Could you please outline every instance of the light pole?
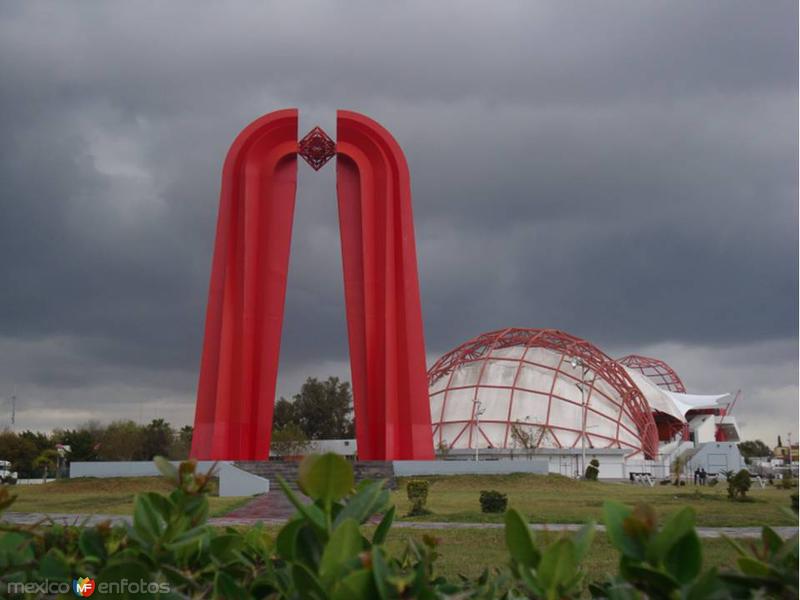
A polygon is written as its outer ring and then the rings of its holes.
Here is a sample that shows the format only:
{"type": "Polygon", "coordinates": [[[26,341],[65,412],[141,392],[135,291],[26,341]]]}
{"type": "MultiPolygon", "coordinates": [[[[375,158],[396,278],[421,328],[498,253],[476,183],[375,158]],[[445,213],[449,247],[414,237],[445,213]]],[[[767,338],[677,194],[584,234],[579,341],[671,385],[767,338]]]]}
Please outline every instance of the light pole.
{"type": "Polygon", "coordinates": [[[570,363],[573,368],[581,367],[581,383],[577,385],[581,392],[581,410],[582,414],[581,425],[581,466],[579,476],[584,478],[586,465],[586,418],[587,414],[584,388],[585,386],[585,376],[588,371],[588,368],[581,358],[572,356],[570,363]]]}
{"type": "Polygon", "coordinates": [[[478,462],[479,460],[479,419],[481,415],[485,412],[485,408],[483,408],[481,402],[476,398],[473,403],[474,404],[475,430],[475,461],[478,462]]]}

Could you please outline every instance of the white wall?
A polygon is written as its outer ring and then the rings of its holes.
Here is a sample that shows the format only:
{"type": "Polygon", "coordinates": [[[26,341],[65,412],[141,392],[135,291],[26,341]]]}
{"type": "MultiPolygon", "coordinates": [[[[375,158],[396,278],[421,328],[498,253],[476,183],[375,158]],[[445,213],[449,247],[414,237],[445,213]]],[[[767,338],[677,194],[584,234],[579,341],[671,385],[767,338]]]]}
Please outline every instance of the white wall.
{"type": "MultiPolygon", "coordinates": [[[[159,476],[160,473],[152,461],[105,461],[89,462],[75,461],[70,463],[70,478],[85,477],[95,477],[100,478],[121,477],[159,476]]],[[[227,461],[197,461],[197,471],[203,473],[209,471],[215,464],[219,467],[227,461]]],[[[171,461],[174,466],[179,466],[181,461],[171,461]]]]}
{"type": "Polygon", "coordinates": [[[511,460],[507,459],[474,461],[464,460],[400,461],[393,461],[394,472],[396,477],[411,476],[471,474],[493,474],[530,473],[543,475],[548,473],[548,464],[547,459],[534,458],[529,460],[511,460]]]}
{"type": "MultiPolygon", "coordinates": [[[[207,472],[216,465],[217,473],[220,481],[219,490],[219,496],[247,496],[269,492],[269,480],[244,471],[236,467],[229,461],[197,461],[197,471],[201,473],[207,472]]],[[[129,461],[85,462],[76,461],[70,464],[70,478],[91,477],[101,478],[156,476],[161,475],[153,462],[149,461],[129,461]]],[[[173,465],[178,466],[181,461],[171,461],[173,465]]]]}
{"type": "MultiPolygon", "coordinates": [[[[599,463],[599,468],[598,479],[619,479],[624,478],[624,454],[599,454],[587,453],[586,460],[587,467],[593,458],[597,459],[599,463]]],[[[579,473],[582,461],[582,455],[574,453],[567,453],[563,454],[551,454],[549,457],[549,472],[553,474],[560,474],[569,477],[573,477],[579,473]]]]}
{"type": "Polygon", "coordinates": [[[269,492],[270,488],[269,480],[241,469],[232,464],[226,463],[220,468],[219,483],[219,497],[244,496],[250,496],[269,492]]]}
{"type": "MultiPolygon", "coordinates": [[[[337,439],[333,440],[310,440],[307,447],[302,454],[321,453],[330,452],[344,456],[355,456],[357,449],[357,443],[355,439],[337,439]]],[[[269,456],[280,456],[281,454],[271,451],[269,456]]]]}
{"type": "Polygon", "coordinates": [[[737,471],[746,467],[736,442],[712,442],[701,445],[698,451],[689,462],[687,466],[689,471],[693,472],[696,468],[703,468],[709,473],[720,473],[726,470],[732,470],[737,471]]]}
{"type": "Polygon", "coordinates": [[[690,429],[694,435],[694,439],[695,443],[700,444],[714,442],[716,435],[716,425],[714,415],[702,415],[694,418],[689,423],[690,429]]]}

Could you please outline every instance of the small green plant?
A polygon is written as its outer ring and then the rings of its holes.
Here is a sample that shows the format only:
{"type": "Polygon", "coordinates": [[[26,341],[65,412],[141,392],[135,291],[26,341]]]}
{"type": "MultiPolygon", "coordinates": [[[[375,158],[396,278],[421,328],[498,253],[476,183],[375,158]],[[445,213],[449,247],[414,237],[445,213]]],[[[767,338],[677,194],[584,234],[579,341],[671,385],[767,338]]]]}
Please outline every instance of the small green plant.
{"type": "Polygon", "coordinates": [[[781,482],[780,487],[782,489],[789,490],[795,488],[797,485],[795,480],[791,476],[787,474],[779,481],[781,482]]]}
{"type": "MultiPolygon", "coordinates": [[[[351,465],[340,455],[308,455],[300,465],[298,485],[312,503],[302,502],[279,476],[278,484],[297,511],[272,538],[260,524],[246,529],[209,527],[207,497],[212,474],[197,474],[195,463],[185,462],[178,468],[160,458],[156,465],[176,488],[169,494],[146,493],[137,495],[132,524],[67,527],[51,522],[34,525],[3,524],[0,534],[0,597],[43,597],[39,594],[18,594],[18,585],[57,582],[67,590],[76,572],[106,586],[135,581],[152,593],[143,597],[177,598],[365,600],[380,599],[520,600],[524,598],[571,599],[585,597],[586,570],[581,564],[592,542],[595,527],[590,522],[573,535],[556,537],[548,545],[537,542],[525,517],[512,508],[505,513],[505,540],[511,564],[475,579],[448,580],[433,573],[439,552],[436,539],[424,535],[421,542],[411,540],[396,554],[385,545],[396,512],[383,481],[355,483],[351,465]]],[[[593,597],[619,599],[798,598],[798,535],[784,541],[770,527],[763,527],[761,540],[745,547],[729,539],[739,556],[735,569],[702,571],[701,548],[690,507],[673,514],[660,529],[654,511],[645,505],[634,509],[608,501],[603,508],[607,537],[620,556],[618,570],[604,581],[588,585],[593,597]]],[[[0,488],[0,511],[6,510],[15,500],[6,486],[0,488]]],[[[119,597],[99,590],[102,597],[119,597]]]]}
{"type": "Polygon", "coordinates": [[[599,473],[599,459],[593,458],[590,462],[585,471],[584,478],[591,481],[597,481],[599,473]]]}
{"type": "Polygon", "coordinates": [[[673,479],[673,485],[678,486],[683,482],[682,478],[685,467],[687,463],[687,459],[683,456],[679,456],[672,462],[671,467],[671,472],[673,479]]]}
{"type": "Polygon", "coordinates": [[[430,514],[430,511],[425,508],[427,501],[429,486],[429,481],[418,479],[413,479],[407,482],[406,489],[407,496],[412,506],[407,516],[418,516],[430,514]]]}
{"type": "MultiPolygon", "coordinates": [[[[694,511],[688,507],[674,514],[659,532],[657,525],[657,519],[652,507],[640,505],[633,509],[614,502],[606,502],[603,508],[604,520],[610,542],[620,552],[619,575],[608,579],[605,583],[590,585],[593,597],[642,597],[631,593],[633,587],[651,598],[690,597],[707,597],[702,593],[707,590],[707,576],[701,576],[701,544],[694,527],[694,511]]],[[[715,572],[710,572],[711,585],[717,585],[715,572]]]]}
{"type": "Polygon", "coordinates": [[[484,490],[480,492],[479,502],[483,513],[502,513],[506,511],[508,502],[507,495],[494,490],[484,490]]]}
{"type": "Polygon", "coordinates": [[[506,545],[511,556],[511,572],[514,579],[513,587],[520,595],[511,592],[502,598],[539,598],[554,599],[580,597],[582,584],[586,573],[580,564],[592,543],[595,530],[594,523],[589,523],[582,527],[574,536],[560,538],[543,549],[535,543],[534,536],[526,520],[518,511],[511,509],[505,513],[505,535],[506,545]]]}
{"type": "Polygon", "coordinates": [[[728,477],[727,482],[727,489],[728,497],[733,500],[744,500],[751,486],[751,478],[749,473],[746,469],[742,469],[734,475],[728,477]]]}
{"type": "Polygon", "coordinates": [[[436,449],[436,455],[442,458],[446,458],[450,452],[450,446],[446,440],[442,440],[437,444],[436,449]]]}
{"type": "Polygon", "coordinates": [[[737,562],[738,572],[721,573],[720,578],[724,584],[729,597],[736,598],[798,598],[798,534],[784,541],[772,528],[764,526],[762,530],[761,543],[749,542],[749,551],[735,540],[725,537],[726,541],[740,554],[737,562]]]}
{"type": "Polygon", "coordinates": [[[798,513],[798,502],[799,498],[798,494],[793,494],[790,496],[791,508],[795,513],[798,513]]]}

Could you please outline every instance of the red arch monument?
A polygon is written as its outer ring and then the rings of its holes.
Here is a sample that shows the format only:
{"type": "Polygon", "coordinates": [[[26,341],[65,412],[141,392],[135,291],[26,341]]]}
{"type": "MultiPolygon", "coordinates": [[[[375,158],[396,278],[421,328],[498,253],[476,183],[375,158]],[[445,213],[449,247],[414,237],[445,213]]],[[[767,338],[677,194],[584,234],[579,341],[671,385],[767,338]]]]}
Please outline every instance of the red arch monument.
{"type": "Polygon", "coordinates": [[[318,127],[298,142],[298,114],[296,108],[269,113],[247,126],[234,141],[224,163],[191,454],[196,459],[227,460],[265,460],[269,453],[296,186],[298,153],[317,171],[333,157],[337,158],[337,187],[345,293],[358,453],[360,460],[433,459],[433,450],[409,174],[404,154],[390,133],[371,119],[352,111],[337,112],[337,139],[335,143],[318,127]]]}

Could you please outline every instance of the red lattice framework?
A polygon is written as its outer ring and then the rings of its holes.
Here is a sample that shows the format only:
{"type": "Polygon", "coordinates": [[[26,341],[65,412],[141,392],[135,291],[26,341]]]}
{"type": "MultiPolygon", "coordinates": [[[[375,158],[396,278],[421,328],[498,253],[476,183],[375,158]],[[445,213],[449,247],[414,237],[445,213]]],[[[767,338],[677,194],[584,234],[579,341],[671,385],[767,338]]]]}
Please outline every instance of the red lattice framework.
{"type": "MultiPolygon", "coordinates": [[[[632,354],[618,359],[617,362],[642,373],[655,384],[663,389],[679,393],[686,393],[686,388],[675,370],[664,361],[656,358],[632,354]]],[[[659,438],[663,441],[669,441],[679,434],[683,440],[689,440],[688,424],[678,420],[668,415],[659,414],[655,415],[659,433],[659,438]]]]}
{"type": "MultiPolygon", "coordinates": [[[[457,368],[467,363],[484,361],[474,387],[476,400],[480,387],[511,390],[507,420],[501,423],[506,425],[504,446],[506,445],[512,425],[530,425],[530,423],[512,423],[511,416],[515,391],[541,394],[542,390],[530,390],[517,385],[522,364],[555,371],[548,399],[547,420],[536,424],[550,435],[558,447],[563,447],[558,438],[557,430],[569,431],[581,436],[583,432],[550,422],[550,407],[553,398],[574,404],[574,400],[558,396],[554,393],[555,381],[559,376],[580,383],[581,379],[571,364],[572,357],[580,359],[592,379],[585,382],[590,385],[588,394],[601,393],[594,385],[598,377],[607,382],[617,393],[619,399],[604,397],[620,409],[614,420],[619,432],[622,428],[630,431],[622,421],[625,415],[636,425],[637,431],[631,433],[640,440],[641,446],[633,450],[642,451],[646,458],[656,457],[658,450],[658,433],[653,414],[643,394],[620,365],[588,341],[555,329],[510,328],[485,333],[463,344],[440,358],[428,372],[429,388],[441,378],[448,377],[448,385],[437,393],[444,393],[442,412],[444,414],[447,391],[451,389],[453,375],[457,368]],[[512,386],[482,384],[484,370],[488,360],[519,363],[512,386]],[[557,367],[536,363],[526,358],[527,350],[535,347],[549,349],[562,355],[557,367]],[[493,355],[493,351],[510,347],[525,347],[523,354],[518,358],[493,355]]],[[[477,429],[490,445],[490,440],[475,426],[474,402],[469,421],[448,421],[448,424],[463,423],[464,427],[455,439],[450,442],[450,448],[466,433],[471,446],[473,430],[477,429]]],[[[592,438],[605,439],[609,447],[619,447],[620,439],[591,433],[592,438]]],[[[442,442],[438,424],[434,426],[434,436],[439,433],[438,442],[442,442]]],[[[610,418],[587,405],[586,410],[595,412],[604,418],[610,418]]],[[[572,447],[580,441],[578,436],[572,447]]],[[[492,422],[481,419],[480,423],[492,422]]]]}
{"type": "Polygon", "coordinates": [[[617,362],[626,366],[637,370],[647,377],[660,387],[667,390],[679,393],[686,393],[686,389],[682,381],[676,372],[665,362],[659,359],[645,356],[632,354],[618,359],[617,362]]]}

